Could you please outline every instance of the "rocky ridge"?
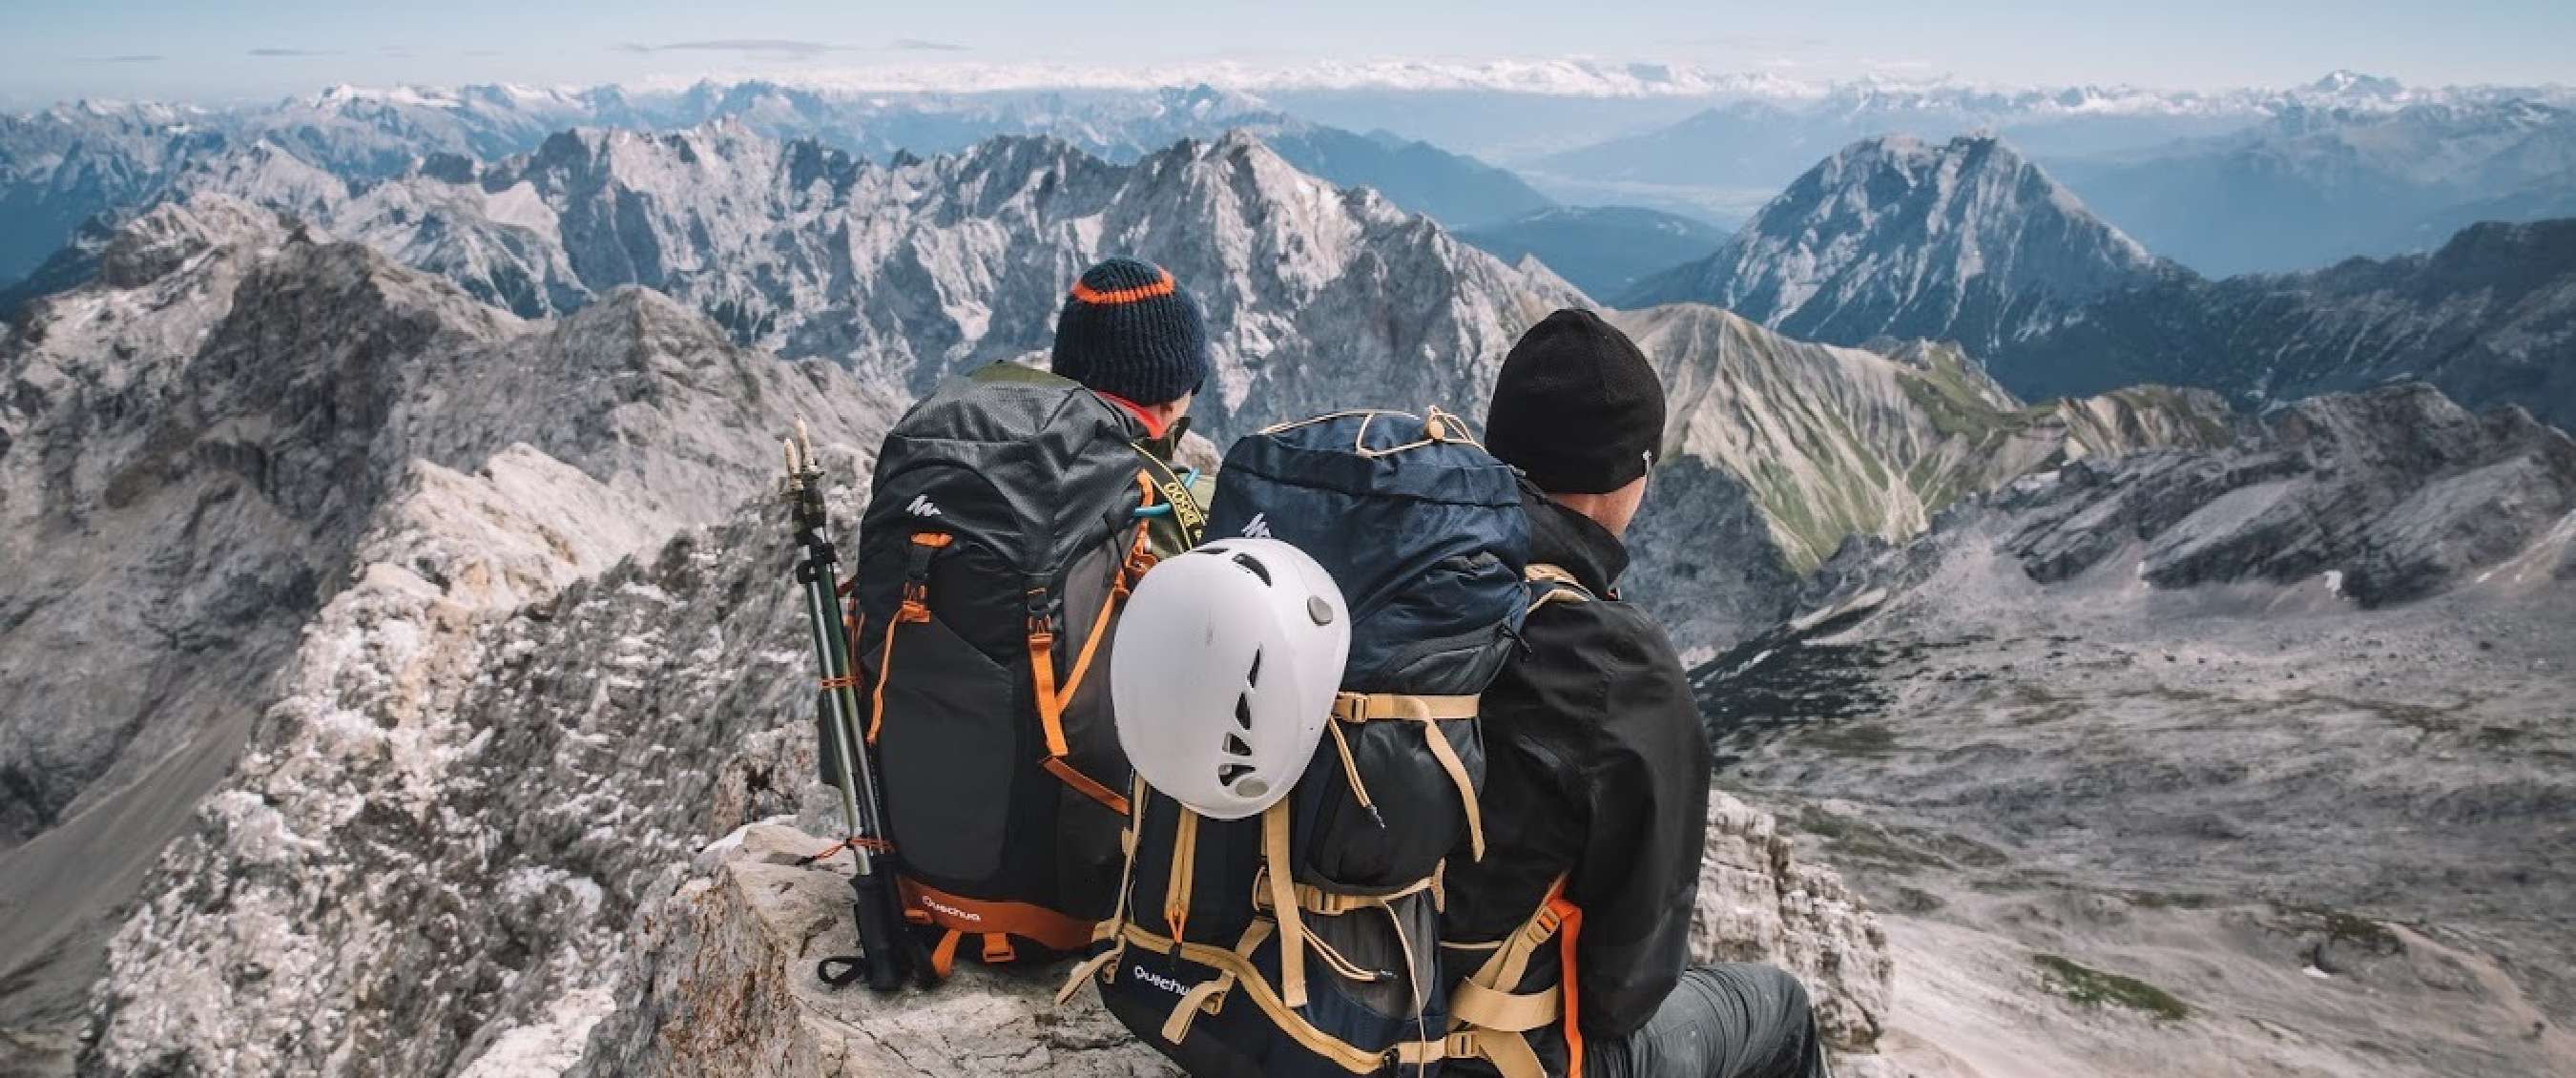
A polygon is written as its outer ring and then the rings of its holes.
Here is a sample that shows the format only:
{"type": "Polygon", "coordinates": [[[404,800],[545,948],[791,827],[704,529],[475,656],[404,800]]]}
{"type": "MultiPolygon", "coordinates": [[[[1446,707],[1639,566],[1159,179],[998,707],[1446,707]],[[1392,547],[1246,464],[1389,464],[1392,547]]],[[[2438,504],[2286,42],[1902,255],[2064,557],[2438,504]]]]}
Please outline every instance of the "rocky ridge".
{"type": "Polygon", "coordinates": [[[1805,613],[1694,672],[1731,784],[1796,824],[1802,849],[1833,860],[1883,910],[1900,964],[1886,1051],[1920,1072],[2192,1074],[2259,1068],[2335,1073],[2555,1073],[2576,1060],[2563,871],[2548,852],[2571,839],[2570,735],[2562,722],[2576,609],[2576,443],[2511,408],[2477,416],[2418,386],[2291,405],[2229,448],[2078,460],[1944,512],[1926,537],[1903,548],[1853,546],[1823,569],[1805,613]]]}
{"type": "Polygon", "coordinates": [[[2025,406],[1953,345],[1882,342],[1878,351],[1797,342],[1719,309],[1687,303],[1611,316],[1657,364],[1666,385],[1669,419],[1651,496],[1628,540],[1638,566],[1626,590],[1656,612],[1686,652],[1702,656],[1790,614],[1802,579],[1852,539],[1900,544],[1916,535],[1948,504],[2067,461],[2161,447],[2207,448],[2231,441],[2241,422],[2211,393],[2144,388],[2025,406]]]}

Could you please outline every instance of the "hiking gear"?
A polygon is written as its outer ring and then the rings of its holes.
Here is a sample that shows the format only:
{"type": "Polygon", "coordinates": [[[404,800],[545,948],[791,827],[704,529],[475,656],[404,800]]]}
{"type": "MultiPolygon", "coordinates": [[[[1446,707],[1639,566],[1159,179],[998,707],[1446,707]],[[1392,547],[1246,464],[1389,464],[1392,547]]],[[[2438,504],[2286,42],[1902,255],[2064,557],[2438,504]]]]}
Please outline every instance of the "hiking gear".
{"type": "Polygon", "coordinates": [[[1450,866],[1441,948],[1444,976],[1461,985],[1453,1012],[1483,1052],[1446,1064],[1455,1074],[1508,1076],[1581,1074],[1578,1053],[1627,1038],[1654,1016],[1682,973],[1703,848],[1711,760],[1708,739],[1680,664],[1663,632],[1642,609],[1618,600],[1614,585],[1629,556],[1617,537],[1525,484],[1521,493],[1532,532],[1531,609],[1521,629],[1524,645],[1485,695],[1488,857],[1450,866]]]}
{"type": "Polygon", "coordinates": [[[1111,682],[1118,738],[1141,779],[1209,819],[1238,820],[1258,813],[1285,797],[1314,754],[1330,717],[1349,645],[1350,619],[1339,590],[1323,568],[1292,546],[1274,539],[1234,539],[1204,546],[1162,563],[1138,584],[1118,627],[1111,682]]]}
{"type": "Polygon", "coordinates": [[[1069,379],[999,362],[941,387],[903,415],[883,443],[862,528],[852,598],[860,684],[866,694],[866,738],[883,763],[887,820],[906,861],[902,887],[908,919],[940,931],[931,963],[944,974],[969,936],[987,962],[1014,960],[1025,944],[1058,951],[1086,946],[1094,924],[1114,909],[1129,770],[1116,739],[1104,676],[1115,622],[1130,589],[1164,550],[1192,545],[1204,514],[1130,416],[1069,379]],[[1170,513],[1140,520],[1137,511],[1161,505],[1170,513]]]}
{"type": "Polygon", "coordinates": [[[1477,856],[1484,845],[1476,792],[1483,765],[1477,696],[1505,662],[1526,598],[1520,577],[1526,530],[1511,471],[1484,452],[1457,418],[1434,410],[1424,418],[1397,412],[1345,412],[1274,427],[1238,442],[1227,455],[1209,521],[1213,547],[1239,550],[1244,538],[1276,537],[1311,556],[1342,589],[1352,635],[1330,721],[1288,796],[1247,819],[1217,820],[1138,782],[1127,876],[1116,915],[1100,929],[1101,950],[1065,985],[1066,996],[1096,977],[1105,1005],[1135,1032],[1195,1075],[1354,1075],[1437,1059],[1448,1014],[1434,943],[1444,860],[1477,856]]]}
{"type": "Polygon", "coordinates": [[[786,474],[779,489],[789,506],[795,540],[804,555],[795,572],[804,592],[813,643],[823,673],[818,691],[818,719],[833,750],[826,759],[841,801],[845,838],[838,848],[847,848],[854,858],[853,913],[862,950],[861,959],[829,958],[818,964],[817,976],[837,987],[862,974],[870,988],[881,992],[896,989],[906,978],[928,972],[904,930],[896,883],[900,864],[888,843],[875,769],[856,733],[860,714],[849,664],[850,650],[835,591],[836,549],[826,536],[830,522],[823,501],[823,475],[801,423],[797,439],[785,441],[786,474]]]}
{"type": "Polygon", "coordinates": [[[1138,259],[1114,256],[1088,268],[1071,288],[1059,315],[1051,362],[1054,373],[1143,406],[1166,404],[1200,388],[1210,371],[1209,347],[1199,306],[1166,269],[1138,259]]]}
{"type": "Polygon", "coordinates": [[[1625,1039],[1600,1042],[1590,1051],[1587,1075],[1606,1078],[1830,1078],[1830,1071],[1807,993],[1795,977],[1778,967],[1760,964],[1721,964],[1691,967],[1642,1028],[1625,1039]]]}
{"type": "Polygon", "coordinates": [[[1495,456],[1517,467],[1543,490],[1560,493],[1605,493],[1617,490],[1647,473],[1662,445],[1666,415],[1665,393],[1650,362],[1626,335],[1589,310],[1563,309],[1532,326],[1509,351],[1498,377],[1486,420],[1488,446],[1495,456]]]}

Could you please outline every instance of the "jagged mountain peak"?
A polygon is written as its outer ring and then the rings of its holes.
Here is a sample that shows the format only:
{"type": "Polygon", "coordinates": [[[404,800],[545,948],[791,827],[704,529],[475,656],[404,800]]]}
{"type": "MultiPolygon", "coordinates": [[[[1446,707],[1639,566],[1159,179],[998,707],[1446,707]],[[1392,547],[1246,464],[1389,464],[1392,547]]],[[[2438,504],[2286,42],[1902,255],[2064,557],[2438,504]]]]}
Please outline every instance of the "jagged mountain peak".
{"type": "Polygon", "coordinates": [[[2077,197],[1997,136],[1968,134],[1939,143],[1894,134],[1859,141],[1824,159],[1763,208],[1713,256],[1647,280],[1625,299],[1630,306],[1685,300],[1708,301],[1800,338],[1856,345],[1880,336],[1955,339],[1980,352],[2053,328],[2096,296],[2146,284],[2180,272],[2086,209],[2077,197]]]}

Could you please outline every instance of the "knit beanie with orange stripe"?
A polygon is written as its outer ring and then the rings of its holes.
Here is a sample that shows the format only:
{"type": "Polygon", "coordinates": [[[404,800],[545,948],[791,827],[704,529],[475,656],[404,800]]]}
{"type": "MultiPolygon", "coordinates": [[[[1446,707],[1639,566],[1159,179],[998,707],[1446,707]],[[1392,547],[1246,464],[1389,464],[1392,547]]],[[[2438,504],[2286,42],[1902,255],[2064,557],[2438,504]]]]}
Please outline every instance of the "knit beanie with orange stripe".
{"type": "Polygon", "coordinates": [[[1198,390],[1210,371],[1207,339],[1199,307],[1166,270],[1151,263],[1126,257],[1111,257],[1085,271],[1070,292],[1059,317],[1050,366],[1058,374],[1141,405],[1162,405],[1198,390]]]}

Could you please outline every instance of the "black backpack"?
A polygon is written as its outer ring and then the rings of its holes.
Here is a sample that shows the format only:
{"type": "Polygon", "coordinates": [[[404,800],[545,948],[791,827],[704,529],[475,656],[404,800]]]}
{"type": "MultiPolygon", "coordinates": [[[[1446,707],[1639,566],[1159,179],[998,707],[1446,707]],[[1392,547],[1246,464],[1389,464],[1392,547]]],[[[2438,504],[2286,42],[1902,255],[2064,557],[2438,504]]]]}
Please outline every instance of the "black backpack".
{"type": "Polygon", "coordinates": [[[1128,878],[1116,917],[1102,928],[1101,951],[1066,984],[1067,996],[1091,976],[1113,1015],[1194,1075],[1355,1075],[1439,1059],[1448,1022],[1437,958],[1439,880],[1445,857],[1477,854],[1482,841],[1475,798],[1485,759],[1475,723],[1477,696],[1501,670],[1523,609],[1526,528],[1512,471],[1481,450],[1458,420],[1435,411],[1427,418],[1392,412],[1346,412],[1273,428],[1237,443],[1227,455],[1211,510],[1209,536],[1271,536],[1301,547],[1333,575],[1351,609],[1353,640],[1333,720],[1313,760],[1284,801],[1255,818],[1220,822],[1136,783],[1128,878]]]}
{"type": "Polygon", "coordinates": [[[988,963],[1018,958],[1015,938],[1055,952],[1080,949],[1115,907],[1130,771],[1115,734],[1106,682],[1112,629],[1129,588],[1154,561],[1151,528],[1178,528],[1180,547],[1192,542],[1202,514],[1177,476],[1141,443],[1141,423],[1073,381],[1015,364],[997,363],[943,386],[907,412],[884,440],[861,530],[850,599],[856,688],[880,775],[888,832],[903,867],[900,885],[908,920],[940,930],[932,966],[944,976],[960,943],[972,937],[988,963]]]}

